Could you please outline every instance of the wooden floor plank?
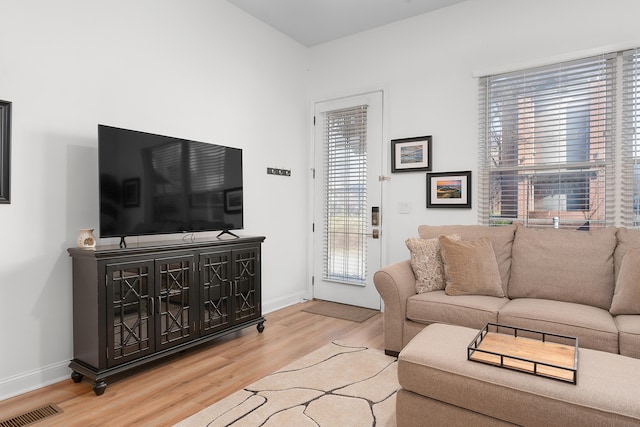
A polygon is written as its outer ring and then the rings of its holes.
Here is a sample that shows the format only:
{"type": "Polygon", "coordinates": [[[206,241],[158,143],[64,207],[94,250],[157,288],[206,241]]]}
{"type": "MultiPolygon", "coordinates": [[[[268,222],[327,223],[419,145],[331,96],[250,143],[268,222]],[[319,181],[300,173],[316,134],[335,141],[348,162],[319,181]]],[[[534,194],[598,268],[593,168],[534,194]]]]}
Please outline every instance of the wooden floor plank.
{"type": "Polygon", "coordinates": [[[265,331],[260,335],[255,328],[248,328],[221,338],[208,345],[192,349],[110,383],[103,396],[96,396],[92,390],[92,382],[87,379],[77,385],[70,379],[0,402],[0,419],[5,419],[49,403],[57,404],[64,412],[39,422],[37,427],[60,426],[169,426],[181,420],[311,352],[333,341],[379,349],[383,349],[382,314],[360,323],[300,311],[316,300],[291,306],[266,315],[265,331]]]}

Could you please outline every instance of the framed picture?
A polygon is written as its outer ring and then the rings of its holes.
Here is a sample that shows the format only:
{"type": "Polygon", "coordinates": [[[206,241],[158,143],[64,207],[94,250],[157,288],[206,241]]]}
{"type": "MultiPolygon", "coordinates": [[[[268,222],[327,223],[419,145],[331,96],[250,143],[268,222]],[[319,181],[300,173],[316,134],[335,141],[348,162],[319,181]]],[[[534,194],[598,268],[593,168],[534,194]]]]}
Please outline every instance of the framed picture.
{"type": "Polygon", "coordinates": [[[463,171],[459,172],[427,173],[427,189],[426,193],[427,199],[427,208],[471,208],[471,171],[463,171]]]}
{"type": "Polygon", "coordinates": [[[243,192],[242,188],[235,188],[235,189],[224,190],[224,209],[225,213],[237,213],[242,212],[243,206],[243,192]]]}
{"type": "Polygon", "coordinates": [[[399,172],[430,171],[432,165],[431,158],[432,136],[417,137],[391,140],[391,147],[392,173],[399,172]]]}
{"type": "Polygon", "coordinates": [[[11,102],[5,101],[0,101],[0,203],[10,203],[10,148],[11,126],[11,102]]]}
{"type": "Polygon", "coordinates": [[[138,207],[140,204],[140,178],[133,178],[124,180],[122,185],[123,203],[123,207],[138,207]]]}

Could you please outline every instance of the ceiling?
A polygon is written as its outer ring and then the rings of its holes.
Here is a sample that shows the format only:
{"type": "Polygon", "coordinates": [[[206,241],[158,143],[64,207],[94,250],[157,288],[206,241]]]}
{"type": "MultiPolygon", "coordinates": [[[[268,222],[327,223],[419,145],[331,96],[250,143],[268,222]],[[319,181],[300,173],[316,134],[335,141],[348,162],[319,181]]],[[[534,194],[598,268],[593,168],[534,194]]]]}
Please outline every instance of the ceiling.
{"type": "Polygon", "coordinates": [[[397,21],[449,6],[466,0],[228,0],[229,2],[302,44],[309,47],[397,21]]]}

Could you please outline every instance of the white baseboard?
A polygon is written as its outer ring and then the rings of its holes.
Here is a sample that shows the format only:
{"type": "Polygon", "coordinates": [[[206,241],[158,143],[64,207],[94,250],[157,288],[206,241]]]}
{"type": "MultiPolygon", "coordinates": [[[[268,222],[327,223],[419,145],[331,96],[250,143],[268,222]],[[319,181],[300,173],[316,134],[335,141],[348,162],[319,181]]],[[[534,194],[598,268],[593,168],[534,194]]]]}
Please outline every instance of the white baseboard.
{"type": "Polygon", "coordinates": [[[305,292],[300,292],[293,294],[286,297],[267,301],[265,302],[263,299],[262,309],[262,313],[265,314],[287,307],[302,301],[307,297],[305,292]]]}
{"type": "MultiPolygon", "coordinates": [[[[52,364],[39,369],[28,372],[3,379],[0,379],[0,400],[4,400],[31,391],[65,380],[72,381],[70,377],[72,370],[68,368],[69,360],[65,360],[58,363],[52,364]]],[[[301,292],[285,297],[263,302],[262,307],[263,315],[300,302],[305,298],[305,292],[301,292]]]]}
{"type": "Polygon", "coordinates": [[[70,377],[72,370],[68,367],[69,359],[61,362],[49,365],[39,369],[17,375],[0,380],[0,401],[65,380],[72,381],[70,377]]]}

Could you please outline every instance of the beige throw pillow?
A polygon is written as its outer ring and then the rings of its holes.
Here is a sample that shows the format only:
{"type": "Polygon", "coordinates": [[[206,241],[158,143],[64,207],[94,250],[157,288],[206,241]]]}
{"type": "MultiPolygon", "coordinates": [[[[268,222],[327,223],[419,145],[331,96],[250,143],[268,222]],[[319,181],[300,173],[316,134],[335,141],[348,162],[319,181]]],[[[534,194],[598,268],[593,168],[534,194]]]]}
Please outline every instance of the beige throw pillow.
{"type": "MultiPolygon", "coordinates": [[[[443,290],[445,286],[442,262],[438,238],[426,239],[414,238],[410,238],[405,241],[411,255],[411,264],[416,280],[416,292],[417,294],[439,290],[443,290]]],[[[447,236],[454,240],[460,240],[461,236],[457,234],[447,236]]]]}
{"type": "Polygon", "coordinates": [[[612,315],[633,314],[640,314],[640,249],[633,248],[628,250],[623,258],[616,283],[615,290],[610,310],[609,310],[612,315]]]}
{"type": "Polygon", "coordinates": [[[501,279],[494,251],[490,239],[483,237],[477,240],[465,241],[454,241],[442,235],[439,240],[444,269],[445,281],[445,292],[449,295],[484,295],[498,297],[504,297],[501,279]]]}

